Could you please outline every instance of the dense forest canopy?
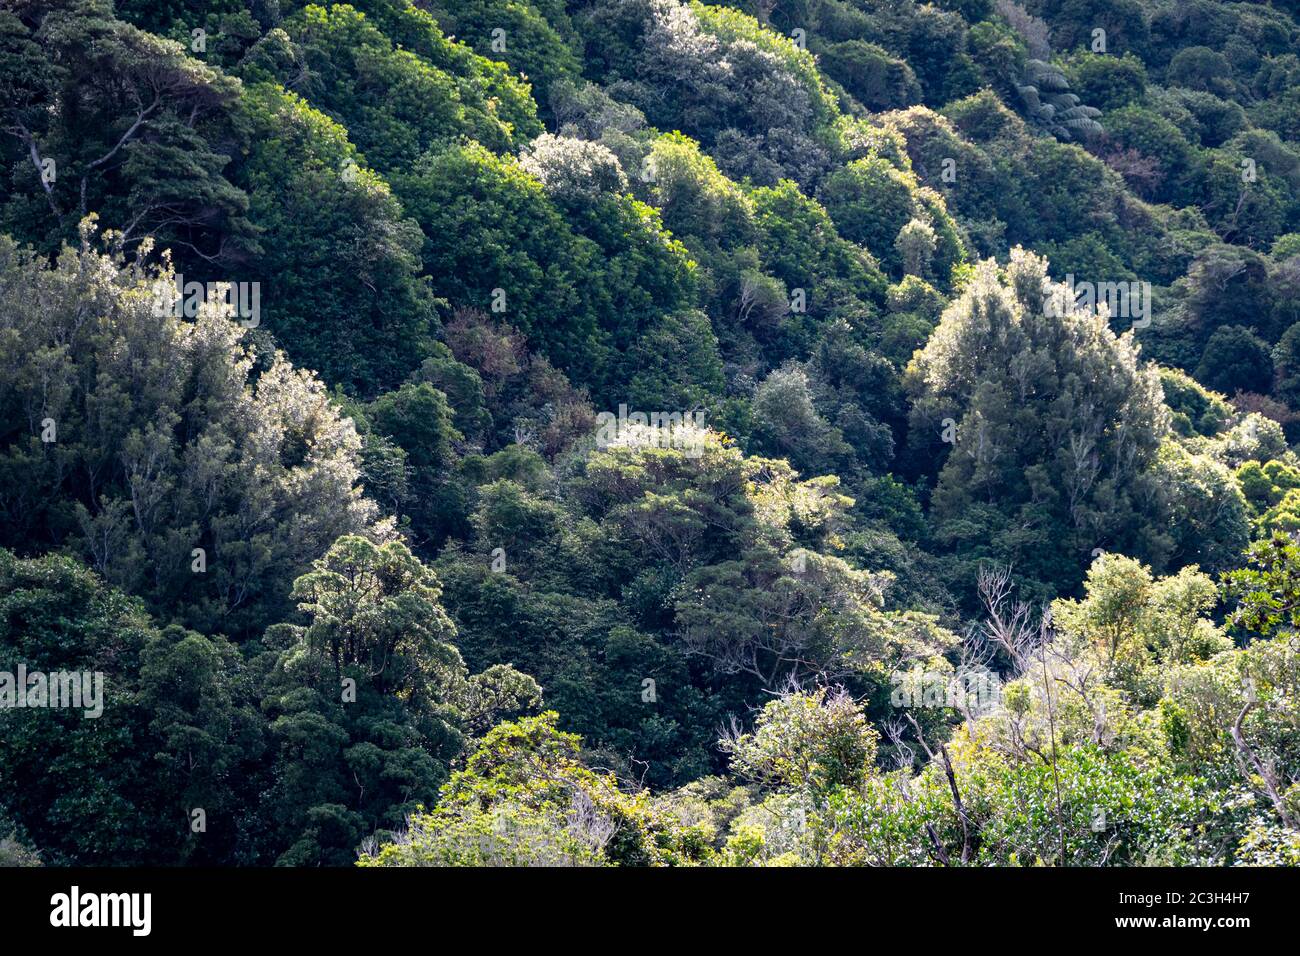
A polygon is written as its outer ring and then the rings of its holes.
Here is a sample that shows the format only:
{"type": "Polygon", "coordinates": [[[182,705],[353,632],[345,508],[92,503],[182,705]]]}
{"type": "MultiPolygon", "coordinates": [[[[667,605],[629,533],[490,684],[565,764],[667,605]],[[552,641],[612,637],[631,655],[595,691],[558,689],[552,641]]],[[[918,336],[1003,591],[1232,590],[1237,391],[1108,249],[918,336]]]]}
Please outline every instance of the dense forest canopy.
{"type": "Polygon", "coordinates": [[[441,866],[450,865],[1300,865],[1300,9],[1293,0],[690,0],[0,0],[0,864],[441,866]],[[103,678],[94,707],[52,705],[58,674],[103,678]]]}

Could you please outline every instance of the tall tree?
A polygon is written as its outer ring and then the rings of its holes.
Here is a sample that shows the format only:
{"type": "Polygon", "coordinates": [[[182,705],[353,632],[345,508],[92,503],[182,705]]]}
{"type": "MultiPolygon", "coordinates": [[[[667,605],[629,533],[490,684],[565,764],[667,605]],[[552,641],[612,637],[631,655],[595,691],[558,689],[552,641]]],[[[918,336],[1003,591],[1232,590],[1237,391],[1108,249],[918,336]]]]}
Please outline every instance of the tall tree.
{"type": "Polygon", "coordinates": [[[1116,337],[1104,317],[1078,307],[1071,291],[1048,280],[1046,261],[1017,248],[1005,270],[986,260],[908,368],[908,386],[914,398],[912,421],[914,440],[925,444],[941,462],[932,504],[938,535],[963,555],[1012,561],[1020,573],[1061,590],[1076,587],[1094,549],[1123,549],[1160,558],[1167,547],[1152,470],[1169,422],[1156,369],[1142,362],[1131,332],[1116,337]]]}

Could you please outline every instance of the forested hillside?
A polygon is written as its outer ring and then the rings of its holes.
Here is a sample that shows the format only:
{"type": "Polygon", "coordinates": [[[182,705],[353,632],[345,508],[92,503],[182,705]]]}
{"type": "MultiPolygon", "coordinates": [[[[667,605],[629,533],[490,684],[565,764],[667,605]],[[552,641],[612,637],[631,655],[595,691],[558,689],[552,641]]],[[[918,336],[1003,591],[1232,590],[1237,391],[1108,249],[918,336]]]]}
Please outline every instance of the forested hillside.
{"type": "Polygon", "coordinates": [[[1300,379],[1300,4],[1210,0],[352,0],[0,0],[0,864],[384,866],[581,865],[1300,865],[1300,379]],[[100,713],[50,703],[56,673],[102,674],[100,713]]]}

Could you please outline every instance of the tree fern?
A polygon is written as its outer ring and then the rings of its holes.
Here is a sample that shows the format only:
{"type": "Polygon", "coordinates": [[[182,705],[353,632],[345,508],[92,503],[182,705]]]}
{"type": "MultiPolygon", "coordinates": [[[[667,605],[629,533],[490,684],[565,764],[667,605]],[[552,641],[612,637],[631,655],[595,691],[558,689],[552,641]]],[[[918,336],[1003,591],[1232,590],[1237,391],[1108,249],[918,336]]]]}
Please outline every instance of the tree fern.
{"type": "Polygon", "coordinates": [[[1082,104],[1078,96],[1070,91],[1068,80],[1060,69],[1041,60],[1029,59],[1026,64],[1021,80],[1016,86],[1023,105],[1023,111],[1029,119],[1061,140],[1087,139],[1100,133],[1104,130],[1097,119],[1101,114],[1100,110],[1082,104]]]}

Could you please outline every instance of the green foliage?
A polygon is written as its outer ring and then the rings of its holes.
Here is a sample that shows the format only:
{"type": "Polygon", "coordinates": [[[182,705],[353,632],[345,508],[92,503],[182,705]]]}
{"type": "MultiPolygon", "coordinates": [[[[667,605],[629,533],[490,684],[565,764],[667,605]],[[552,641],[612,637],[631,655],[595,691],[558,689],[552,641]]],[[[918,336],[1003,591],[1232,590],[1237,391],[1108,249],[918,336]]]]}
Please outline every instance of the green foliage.
{"type": "Polygon", "coordinates": [[[897,246],[897,237],[910,221],[919,218],[924,221],[930,218],[916,194],[917,184],[911,173],[899,170],[883,158],[869,157],[857,160],[828,177],[818,197],[826,207],[841,234],[846,238],[867,248],[892,272],[903,272],[903,258],[897,246]]]}
{"type": "Polygon", "coordinates": [[[536,717],[496,726],[445,787],[437,809],[412,817],[407,831],[360,859],[360,866],[453,866],[650,865],[659,855],[652,833],[653,821],[644,797],[622,794],[612,776],[591,771],[580,760],[579,737],[558,730],[554,711],[536,717]]]}
{"type": "Polygon", "coordinates": [[[1173,666],[1206,660],[1231,647],[1231,642],[1206,615],[1218,604],[1218,590],[1212,579],[1193,566],[1185,567],[1176,575],[1154,579],[1149,568],[1130,558],[1118,555],[1101,555],[1089,567],[1082,601],[1059,599],[1052,604],[1052,621],[1067,638],[1087,642],[1104,670],[1107,683],[1125,690],[1133,700],[1154,705],[1163,689],[1163,677],[1173,666]]]}
{"type": "Polygon", "coordinates": [[[6,354],[13,358],[0,376],[0,401],[8,443],[0,460],[5,490],[0,539],[6,546],[34,550],[64,548],[80,556],[111,583],[147,597],[154,610],[192,626],[242,636],[255,633],[287,612],[290,582],[339,535],[373,528],[378,512],[358,486],[360,441],[351,423],[332,406],[321,383],[279,354],[256,353],[242,342],[246,330],[215,307],[206,307],[191,321],[166,310],[173,285],[172,273],[131,267],[93,250],[90,224],[81,251],[66,248],[52,266],[0,238],[0,295],[8,305],[0,321],[6,354]],[[83,306],[95,301],[97,320],[87,322],[83,306]]]}
{"type": "Polygon", "coordinates": [[[1237,606],[1232,619],[1235,627],[1270,638],[1279,628],[1300,626],[1300,548],[1283,534],[1275,533],[1270,537],[1252,544],[1248,552],[1248,566],[1229,572],[1225,579],[1228,594],[1236,600],[1237,606]]]}
{"type": "Polygon", "coordinates": [[[180,43],[158,37],[117,19],[108,0],[57,0],[47,3],[24,3],[0,14],[0,77],[6,133],[5,204],[0,209],[0,229],[53,254],[62,242],[76,240],[80,220],[94,212],[133,249],[152,235],[175,249],[182,266],[215,260],[231,263],[262,251],[249,215],[249,200],[224,173],[233,151],[245,146],[247,132],[236,116],[239,83],[184,53],[180,43]],[[73,109],[57,108],[58,103],[76,103],[73,109]]]}
{"type": "Polygon", "coordinates": [[[1143,61],[1130,52],[1120,56],[1078,52],[1070,58],[1066,67],[1071,87],[1077,90],[1081,99],[1103,111],[1117,109],[1142,99],[1148,79],[1143,61]]]}
{"type": "Polygon", "coordinates": [[[827,314],[842,300],[866,302],[877,300],[883,292],[885,284],[875,260],[869,252],[840,236],[826,209],[818,202],[801,194],[794,182],[784,181],[772,188],[756,190],[753,195],[757,223],[764,233],[760,251],[764,265],[790,289],[803,288],[809,293],[809,309],[817,314],[827,314]]]}
{"type": "Polygon", "coordinates": [[[1176,442],[1166,441],[1161,448],[1155,474],[1166,510],[1168,533],[1173,549],[1164,562],[1170,568],[1192,563],[1216,571],[1235,566],[1249,539],[1248,507],[1231,468],[1211,455],[1194,453],[1176,442]]]}
{"type": "Polygon", "coordinates": [[[455,3],[435,3],[426,7],[446,32],[459,38],[487,59],[503,61],[530,84],[542,108],[548,106],[548,93],[558,82],[578,76],[580,65],[571,48],[575,43],[575,35],[561,4],[544,2],[518,2],[514,0],[462,0],[455,3]]]}
{"type": "Polygon", "coordinates": [[[395,177],[397,192],[425,230],[424,261],[426,270],[436,278],[435,289],[458,304],[503,313],[536,349],[583,382],[599,382],[607,373],[611,347],[624,347],[654,319],[691,301],[691,265],[682,247],[665,234],[653,210],[625,196],[605,193],[590,219],[571,227],[544,185],[519,164],[496,156],[473,144],[427,155],[410,173],[395,177]]]}
{"type": "Polygon", "coordinates": [[[441,593],[437,577],[397,541],[377,546],[362,537],[343,536],[294,585],[293,595],[308,623],[275,625],[265,636],[274,661],[267,672],[262,707],[269,720],[267,731],[276,750],[275,783],[263,798],[280,809],[274,842],[287,847],[276,861],[281,865],[346,864],[363,837],[380,828],[395,829],[418,805],[432,800],[471,732],[541,703],[540,689],[532,679],[502,665],[471,675],[452,642],[456,629],[439,604],[441,593]]]}
{"type": "Polygon", "coordinates": [[[905,61],[890,56],[887,51],[874,44],[855,39],[829,45],[820,55],[819,64],[829,77],[840,83],[866,107],[873,110],[882,110],[907,107],[921,98],[921,89],[912,70],[905,61]]]}
{"type": "Polygon", "coordinates": [[[1300,34],[1295,3],[1013,0],[475,1],[15,0],[0,13],[0,689],[16,666],[103,671],[103,715],[0,707],[0,864],[385,865],[1285,865],[1300,861],[1295,640],[1300,418],[1300,34]],[[161,307],[176,278],[260,297],[252,315],[161,307]],[[1137,314],[1093,315],[1047,279],[1142,289],[1137,314]],[[977,671],[992,681],[990,698],[908,706],[889,690],[967,683],[977,671]]]}
{"type": "Polygon", "coordinates": [[[1266,392],[1272,382],[1273,370],[1266,343],[1247,328],[1240,326],[1223,326],[1215,331],[1206,344],[1202,360],[1193,374],[1209,388],[1228,394],[1234,394],[1241,391],[1266,392]]]}
{"type": "Polygon", "coordinates": [[[1026,62],[1024,75],[1016,88],[1029,119],[1062,140],[1087,139],[1104,131],[1097,119],[1102,112],[1095,107],[1083,105],[1079,96],[1070,91],[1070,84],[1064,73],[1053,65],[1032,59],[1026,62]]]}
{"type": "MultiPolygon", "coordinates": [[[[478,75],[459,76],[438,68],[423,55],[397,46],[362,12],[349,6],[308,6],[280,24],[291,43],[288,50],[255,49],[248,55],[255,63],[265,59],[277,80],[293,89],[316,107],[342,120],[351,139],[374,167],[384,172],[412,163],[423,151],[468,136],[497,151],[511,148],[517,140],[539,131],[535,121],[516,129],[500,115],[487,85],[478,75]]],[[[428,25],[429,43],[442,41],[436,27],[428,25]]],[[[271,34],[261,44],[269,46],[276,38],[271,34]]],[[[485,68],[475,63],[476,73],[485,68]]]]}
{"type": "Polygon", "coordinates": [[[830,696],[823,686],[810,694],[794,693],[784,695],[765,705],[756,720],[754,731],[723,741],[724,748],[731,756],[732,769],[743,777],[770,787],[806,788],[815,793],[841,788],[855,789],[861,786],[873,765],[878,737],[854,702],[844,695],[830,696]]]}
{"type": "Polygon", "coordinates": [[[434,305],[424,280],[419,277],[420,233],[383,180],[361,167],[344,129],[297,97],[269,84],[248,88],[242,102],[254,141],[237,178],[250,195],[250,216],[258,225],[266,251],[251,274],[267,291],[264,321],[268,329],[296,361],[364,394],[398,383],[428,350],[435,320],[434,305]]]}
{"type": "Polygon", "coordinates": [[[829,130],[839,111],[820,77],[811,54],[798,48],[792,40],[763,29],[755,20],[732,9],[699,4],[683,5],[674,0],[620,0],[592,5],[577,16],[575,25],[587,41],[588,74],[609,86],[623,100],[641,109],[650,123],[664,130],[680,130],[701,141],[728,175],[769,186],[786,177],[808,186],[827,170],[830,161],[829,130]]]}
{"type": "Polygon", "coordinates": [[[1020,573],[1064,590],[1072,589],[1081,576],[1080,558],[1096,547],[1118,546],[1162,555],[1161,524],[1153,465],[1168,423],[1156,370],[1141,363],[1131,336],[1115,337],[1101,317],[1075,308],[1073,301],[1053,299],[1044,261],[1017,249],[1005,274],[986,261],[908,368],[908,384],[916,399],[912,418],[915,434],[940,456],[950,447],[942,443],[947,418],[956,442],[942,460],[932,506],[942,536],[959,552],[1013,562],[1020,573]]]}
{"type": "MultiPolygon", "coordinates": [[[[262,755],[264,727],[252,699],[253,677],[236,648],[219,635],[211,638],[175,626],[160,628],[135,600],[110,587],[74,559],[51,556],[26,561],[0,549],[0,666],[12,679],[21,664],[31,672],[84,674],[83,709],[14,709],[10,704],[0,711],[0,774],[24,785],[4,788],[0,814],[21,826],[47,864],[159,865],[249,863],[248,848],[257,826],[245,815],[252,792],[247,775],[262,755]],[[191,831],[191,810],[203,808],[210,826],[201,836],[191,831]],[[98,673],[98,692],[91,694],[92,675],[98,673]]],[[[31,861],[24,848],[17,847],[18,859],[31,861]]]]}
{"type": "Polygon", "coordinates": [[[1192,435],[1212,436],[1223,430],[1232,416],[1233,410],[1223,396],[1207,389],[1185,373],[1177,369],[1161,368],[1159,372],[1164,399],[1172,414],[1172,424],[1175,431],[1186,438],[1192,435]]]}

